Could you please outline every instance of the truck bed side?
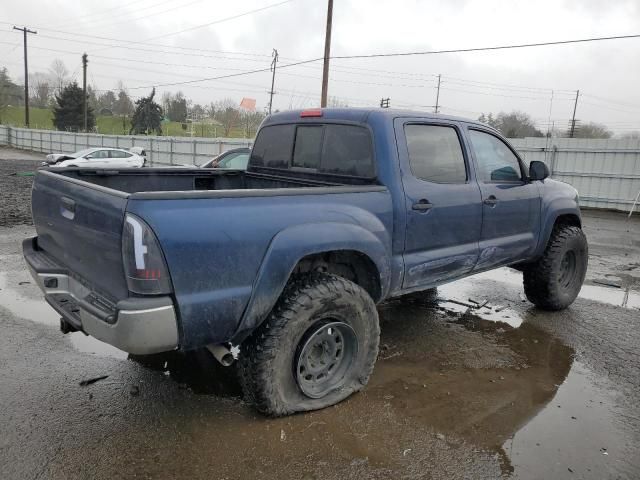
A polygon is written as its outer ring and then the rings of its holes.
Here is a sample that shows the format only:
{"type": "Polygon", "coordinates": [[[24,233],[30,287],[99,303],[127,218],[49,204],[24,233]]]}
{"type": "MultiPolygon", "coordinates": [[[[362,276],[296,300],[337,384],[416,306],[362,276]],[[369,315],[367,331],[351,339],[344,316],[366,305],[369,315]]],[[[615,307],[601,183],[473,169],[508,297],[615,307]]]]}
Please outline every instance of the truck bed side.
{"type": "Polygon", "coordinates": [[[391,237],[393,217],[389,190],[380,186],[336,187],[336,193],[331,193],[331,187],[316,194],[311,188],[306,194],[288,195],[286,191],[262,198],[235,196],[230,192],[227,198],[137,199],[133,196],[126,209],[143,219],[152,227],[162,246],[171,276],[181,322],[181,344],[186,348],[230,340],[239,329],[254,327],[271,308],[299,259],[310,254],[333,250],[350,250],[362,253],[374,259],[382,281],[387,283],[390,275],[391,237]],[[261,265],[269,263],[266,275],[258,275],[261,265]],[[252,311],[246,311],[251,299],[252,311]],[[278,258],[272,264],[269,258],[278,258]]]}

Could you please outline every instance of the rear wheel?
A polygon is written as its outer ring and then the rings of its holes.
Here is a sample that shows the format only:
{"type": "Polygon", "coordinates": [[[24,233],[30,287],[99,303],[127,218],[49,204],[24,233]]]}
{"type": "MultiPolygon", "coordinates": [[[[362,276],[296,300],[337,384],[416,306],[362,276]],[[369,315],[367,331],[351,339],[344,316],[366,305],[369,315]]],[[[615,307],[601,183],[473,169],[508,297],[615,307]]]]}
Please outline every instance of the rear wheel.
{"type": "Polygon", "coordinates": [[[366,385],[374,366],[378,351],[379,337],[378,315],[373,301],[366,291],[354,283],[338,276],[324,273],[314,273],[297,278],[291,282],[267,320],[242,344],[239,362],[241,383],[247,400],[263,413],[274,416],[281,416],[296,412],[320,409],[338,403],[366,385]]]}
{"type": "Polygon", "coordinates": [[[588,259],[588,247],[586,238],[583,232],[579,227],[571,226],[559,226],[554,228],[553,232],[543,255],[536,263],[526,265],[523,269],[524,288],[527,298],[538,307],[549,310],[558,310],[566,308],[574,301],[580,290],[586,274],[588,259]]]}

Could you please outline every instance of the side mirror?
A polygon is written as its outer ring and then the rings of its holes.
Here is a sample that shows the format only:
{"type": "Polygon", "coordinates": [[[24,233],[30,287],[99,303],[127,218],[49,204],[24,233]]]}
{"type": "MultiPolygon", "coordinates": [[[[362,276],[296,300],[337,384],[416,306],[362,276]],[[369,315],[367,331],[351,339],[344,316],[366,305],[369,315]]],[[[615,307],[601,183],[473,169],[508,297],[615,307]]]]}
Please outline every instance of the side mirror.
{"type": "Polygon", "coordinates": [[[531,161],[529,169],[529,179],[532,181],[539,180],[543,180],[548,177],[549,177],[550,173],[548,167],[544,162],[540,161],[531,161]]]}

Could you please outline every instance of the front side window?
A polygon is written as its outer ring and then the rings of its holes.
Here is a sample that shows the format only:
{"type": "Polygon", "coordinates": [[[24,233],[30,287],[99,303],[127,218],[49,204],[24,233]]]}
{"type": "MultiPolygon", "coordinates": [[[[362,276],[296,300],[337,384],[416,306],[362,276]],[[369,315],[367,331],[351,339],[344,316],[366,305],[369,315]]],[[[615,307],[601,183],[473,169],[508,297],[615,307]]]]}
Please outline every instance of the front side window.
{"type": "Polygon", "coordinates": [[[506,144],[501,140],[493,135],[477,130],[470,130],[469,133],[472,146],[478,166],[478,179],[486,183],[499,182],[518,182],[522,181],[522,176],[519,162],[516,156],[506,144]]]}
{"type": "Polygon", "coordinates": [[[411,170],[414,176],[423,180],[436,183],[465,183],[467,179],[466,167],[462,149],[458,135],[453,127],[433,125],[410,124],[405,126],[405,131],[411,170]]]}
{"type": "Polygon", "coordinates": [[[105,150],[97,150],[92,153],[85,158],[92,159],[102,159],[109,158],[108,155],[109,152],[105,150]]]}

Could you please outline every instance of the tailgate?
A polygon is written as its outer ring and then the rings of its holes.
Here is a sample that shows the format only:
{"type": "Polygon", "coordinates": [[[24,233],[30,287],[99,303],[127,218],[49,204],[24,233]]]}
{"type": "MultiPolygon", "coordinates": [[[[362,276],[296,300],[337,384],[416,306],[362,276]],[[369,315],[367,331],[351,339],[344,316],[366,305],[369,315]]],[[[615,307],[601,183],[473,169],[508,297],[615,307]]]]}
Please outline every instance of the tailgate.
{"type": "Polygon", "coordinates": [[[38,247],[64,266],[82,282],[116,300],[122,299],[128,296],[121,251],[121,239],[124,215],[129,195],[125,193],[70,178],[48,171],[39,171],[35,178],[32,195],[32,214],[38,237],[38,247]]]}

